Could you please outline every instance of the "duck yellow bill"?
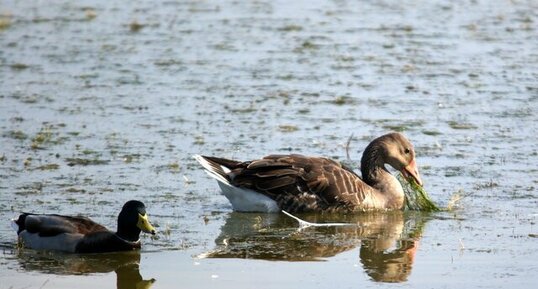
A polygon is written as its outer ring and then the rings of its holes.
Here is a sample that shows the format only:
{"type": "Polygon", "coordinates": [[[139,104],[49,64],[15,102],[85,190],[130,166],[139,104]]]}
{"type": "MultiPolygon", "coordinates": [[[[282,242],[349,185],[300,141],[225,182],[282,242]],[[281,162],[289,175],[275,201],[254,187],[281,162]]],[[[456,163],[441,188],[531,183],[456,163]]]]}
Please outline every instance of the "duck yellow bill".
{"type": "Polygon", "coordinates": [[[149,233],[153,235],[155,235],[155,229],[151,224],[148,219],[148,215],[146,214],[144,215],[138,214],[138,218],[137,227],[140,229],[144,232],[149,233]]]}
{"type": "Polygon", "coordinates": [[[423,184],[422,179],[421,181],[420,175],[418,171],[418,169],[416,165],[415,159],[414,159],[401,171],[404,176],[404,177],[408,178],[411,177],[415,180],[418,185],[422,186],[423,184]]]}

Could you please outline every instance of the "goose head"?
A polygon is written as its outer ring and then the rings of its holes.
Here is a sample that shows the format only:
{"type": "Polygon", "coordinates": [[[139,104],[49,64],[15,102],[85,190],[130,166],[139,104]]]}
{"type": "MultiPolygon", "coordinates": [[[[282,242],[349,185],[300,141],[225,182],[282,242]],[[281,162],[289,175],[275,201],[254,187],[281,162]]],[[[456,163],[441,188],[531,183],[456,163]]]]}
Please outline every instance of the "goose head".
{"type": "Polygon", "coordinates": [[[388,164],[398,171],[400,171],[405,178],[413,178],[419,186],[423,185],[418,169],[415,158],[415,153],[413,145],[410,142],[402,133],[389,133],[379,138],[379,140],[382,144],[384,158],[384,162],[388,164]]]}

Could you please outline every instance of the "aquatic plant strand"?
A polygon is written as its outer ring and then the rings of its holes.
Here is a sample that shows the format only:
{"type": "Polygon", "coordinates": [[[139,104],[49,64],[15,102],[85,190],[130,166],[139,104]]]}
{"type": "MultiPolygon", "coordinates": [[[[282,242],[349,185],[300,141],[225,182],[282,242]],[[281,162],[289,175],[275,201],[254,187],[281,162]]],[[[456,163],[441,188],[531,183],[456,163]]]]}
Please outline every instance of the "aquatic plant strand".
{"type": "Polygon", "coordinates": [[[419,185],[416,182],[412,177],[407,179],[399,173],[398,178],[404,190],[405,198],[404,210],[423,211],[429,211],[429,212],[441,210],[431,199],[425,190],[419,185]]]}

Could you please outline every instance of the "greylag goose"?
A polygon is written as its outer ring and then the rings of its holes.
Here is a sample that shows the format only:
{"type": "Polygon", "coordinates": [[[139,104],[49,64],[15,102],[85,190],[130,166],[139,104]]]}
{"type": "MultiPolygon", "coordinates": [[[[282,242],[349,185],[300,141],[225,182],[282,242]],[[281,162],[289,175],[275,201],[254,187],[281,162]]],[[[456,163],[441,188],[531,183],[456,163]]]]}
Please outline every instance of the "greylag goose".
{"type": "Polygon", "coordinates": [[[334,160],[321,157],[309,157],[297,154],[285,155],[270,155],[261,159],[243,162],[214,157],[196,155],[195,158],[210,176],[216,179],[223,193],[231,203],[234,211],[251,212],[278,212],[282,210],[290,212],[303,212],[322,211],[347,212],[377,210],[393,210],[402,209],[404,205],[404,192],[400,183],[386,168],[385,163],[401,172],[406,178],[412,177],[418,185],[422,185],[415,159],[415,152],[412,144],[401,133],[390,133],[374,139],[366,148],[361,159],[361,168],[362,178],[351,169],[334,160]]]}
{"type": "Polygon", "coordinates": [[[34,249],[63,251],[73,253],[97,253],[119,251],[128,251],[142,248],[139,237],[141,231],[155,235],[155,230],[148,220],[145,207],[143,203],[139,201],[132,200],[125,203],[121,211],[118,216],[118,228],[117,232],[112,232],[108,230],[103,226],[85,217],[66,216],[53,214],[40,214],[22,213],[12,224],[17,233],[22,246],[34,249]]]}

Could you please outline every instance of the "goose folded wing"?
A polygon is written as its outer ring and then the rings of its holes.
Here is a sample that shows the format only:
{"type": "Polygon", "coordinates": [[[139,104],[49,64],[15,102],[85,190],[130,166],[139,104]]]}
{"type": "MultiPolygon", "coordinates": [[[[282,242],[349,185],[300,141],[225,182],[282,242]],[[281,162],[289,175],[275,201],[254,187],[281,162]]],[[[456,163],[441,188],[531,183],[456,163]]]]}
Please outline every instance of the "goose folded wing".
{"type": "Polygon", "coordinates": [[[356,206],[365,201],[369,195],[370,189],[354,171],[338,162],[330,159],[318,157],[307,157],[300,155],[274,155],[263,158],[263,160],[252,162],[247,168],[251,177],[248,178],[253,188],[260,190],[274,196],[280,194],[305,195],[303,194],[315,196],[318,202],[322,202],[326,205],[340,207],[351,207],[356,206]]]}
{"type": "Polygon", "coordinates": [[[251,189],[261,192],[269,196],[274,197],[283,194],[299,195],[304,193],[318,195],[322,193],[329,185],[327,178],[320,172],[314,158],[309,158],[299,155],[272,155],[259,160],[252,161],[237,171],[235,170],[234,185],[251,189]]]}

